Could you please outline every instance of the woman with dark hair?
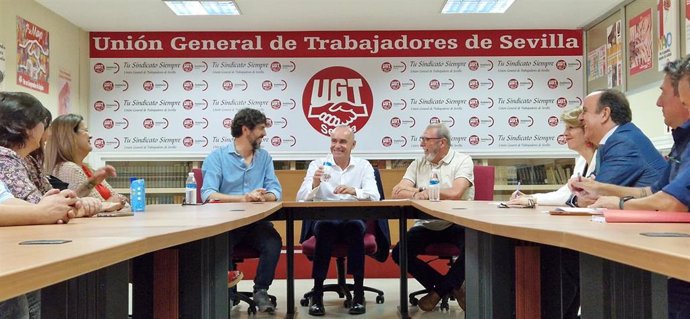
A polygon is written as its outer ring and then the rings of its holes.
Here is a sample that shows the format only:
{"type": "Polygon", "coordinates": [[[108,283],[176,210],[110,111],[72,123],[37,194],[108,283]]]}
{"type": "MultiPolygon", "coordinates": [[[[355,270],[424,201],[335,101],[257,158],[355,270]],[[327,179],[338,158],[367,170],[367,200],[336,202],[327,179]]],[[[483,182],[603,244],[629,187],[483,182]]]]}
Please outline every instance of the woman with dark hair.
{"type": "MultiPolygon", "coordinates": [[[[51,114],[41,103],[38,99],[29,94],[20,92],[0,92],[0,181],[4,182],[13,196],[31,203],[38,203],[47,191],[51,189],[50,183],[41,171],[40,152],[34,153],[42,148],[45,131],[51,120],[51,114]],[[31,157],[32,153],[39,157],[31,157]]],[[[101,207],[100,201],[89,198],[80,198],[80,207],[77,213],[77,217],[90,216],[100,211],[101,207]]]]}
{"type": "Polygon", "coordinates": [[[57,117],[53,122],[51,128],[51,133],[45,148],[46,152],[45,162],[47,171],[68,184],[70,189],[77,191],[78,195],[96,198],[108,205],[108,210],[119,210],[127,204],[127,198],[117,193],[104,179],[109,175],[115,175],[115,170],[110,165],[98,171],[107,170],[113,174],[97,174],[83,161],[92,149],[90,141],[91,137],[89,133],[85,122],[82,116],[75,114],[66,114],[57,117]],[[86,185],[86,187],[79,186],[86,185]]]}

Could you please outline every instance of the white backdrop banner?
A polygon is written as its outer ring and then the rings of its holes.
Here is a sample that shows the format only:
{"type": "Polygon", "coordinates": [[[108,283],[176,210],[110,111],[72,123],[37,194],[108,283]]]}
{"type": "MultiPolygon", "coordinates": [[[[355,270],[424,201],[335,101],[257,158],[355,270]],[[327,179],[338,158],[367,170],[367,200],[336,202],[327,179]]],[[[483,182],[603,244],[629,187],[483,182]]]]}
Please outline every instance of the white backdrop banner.
{"type": "Polygon", "coordinates": [[[167,154],[206,153],[231,141],[230,121],[238,110],[247,107],[261,109],[269,119],[267,134],[262,144],[276,159],[312,159],[328,151],[328,132],[336,125],[347,124],[358,133],[355,153],[371,158],[410,158],[420,152],[418,138],[429,123],[444,123],[451,129],[453,146],[463,152],[478,155],[567,153],[559,117],[563,110],[580,105],[583,93],[583,63],[582,32],[578,30],[489,30],[481,31],[233,32],[91,32],[91,82],[89,122],[95,152],[105,154],[167,154]]]}

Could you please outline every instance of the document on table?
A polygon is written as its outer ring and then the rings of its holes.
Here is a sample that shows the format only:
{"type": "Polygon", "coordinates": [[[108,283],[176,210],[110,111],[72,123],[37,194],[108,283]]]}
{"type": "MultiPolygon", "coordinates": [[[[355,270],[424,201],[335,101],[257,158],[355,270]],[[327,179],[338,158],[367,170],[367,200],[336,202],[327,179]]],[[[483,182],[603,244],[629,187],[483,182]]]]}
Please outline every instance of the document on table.
{"type": "Polygon", "coordinates": [[[605,209],[591,208],[567,207],[557,207],[557,208],[547,211],[546,212],[552,215],[559,215],[580,216],[603,215],[605,209]]]}

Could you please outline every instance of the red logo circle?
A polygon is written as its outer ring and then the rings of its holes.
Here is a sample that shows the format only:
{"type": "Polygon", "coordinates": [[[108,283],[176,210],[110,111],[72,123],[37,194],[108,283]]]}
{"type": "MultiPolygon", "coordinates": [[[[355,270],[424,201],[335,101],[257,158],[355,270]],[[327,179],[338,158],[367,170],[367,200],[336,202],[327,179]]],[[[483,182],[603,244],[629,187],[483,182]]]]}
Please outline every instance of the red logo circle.
{"type": "Polygon", "coordinates": [[[392,117],[390,121],[391,126],[395,128],[399,127],[401,125],[401,121],[400,118],[396,117],[392,117]]]}
{"type": "Polygon", "coordinates": [[[557,141],[559,145],[563,145],[567,143],[566,136],[563,134],[562,134],[557,137],[557,141]]]}
{"type": "Polygon", "coordinates": [[[187,129],[189,129],[193,127],[194,126],[194,122],[193,119],[189,118],[187,118],[183,120],[183,127],[187,129]]]}
{"type": "Polygon", "coordinates": [[[105,147],[105,140],[101,138],[96,138],[93,143],[96,148],[101,149],[105,147]]]}
{"type": "Polygon", "coordinates": [[[274,108],[272,109],[277,110],[281,108],[282,104],[282,102],[278,99],[273,99],[271,102],[271,108],[274,108]]]}
{"type": "Polygon", "coordinates": [[[144,128],[149,129],[153,128],[154,127],[154,123],[153,119],[149,118],[148,118],[144,120],[143,123],[144,128]]]}
{"type": "Polygon", "coordinates": [[[114,121],[112,119],[108,118],[103,121],[103,127],[107,129],[112,129],[114,126],[114,121]]]}
{"type": "Polygon", "coordinates": [[[564,60],[558,60],[556,63],[556,67],[558,70],[562,70],[566,69],[567,65],[566,61],[564,60]]]}
{"type": "Polygon", "coordinates": [[[392,64],[389,62],[383,62],[381,66],[381,70],[386,73],[390,72],[392,69],[392,64]]]}
{"type": "Polygon", "coordinates": [[[480,105],[480,101],[476,98],[472,98],[468,101],[468,105],[471,107],[469,108],[476,108],[480,105]]]}
{"type": "Polygon", "coordinates": [[[263,90],[268,91],[270,91],[273,87],[273,83],[271,81],[267,80],[266,80],[262,82],[262,86],[263,90]]]}
{"type": "Polygon", "coordinates": [[[191,137],[186,137],[184,138],[183,139],[183,144],[185,147],[189,147],[193,146],[194,142],[193,138],[191,137]]]}
{"type": "Polygon", "coordinates": [[[432,79],[429,83],[429,87],[433,90],[437,90],[440,86],[440,81],[436,79],[432,79]]]}
{"type": "Polygon", "coordinates": [[[282,144],[282,140],[279,136],[275,136],[271,138],[271,144],[272,146],[277,147],[281,145],[282,144]]]}
{"type": "Polygon", "coordinates": [[[508,87],[511,89],[517,89],[519,85],[519,83],[517,79],[510,79],[508,82],[508,87]]]}
{"type": "Polygon", "coordinates": [[[563,108],[567,106],[568,104],[568,102],[566,98],[565,97],[562,97],[558,98],[556,103],[559,108],[563,108]]]}
{"type": "Polygon", "coordinates": [[[272,127],[274,122],[273,121],[271,118],[266,118],[266,128],[268,128],[272,127]]]}
{"type": "Polygon", "coordinates": [[[473,90],[478,89],[480,84],[478,80],[476,79],[471,79],[468,83],[469,88],[473,90]]]}
{"type": "Polygon", "coordinates": [[[105,65],[101,63],[96,63],[93,68],[96,73],[103,73],[105,70],[105,65]]]}
{"type": "Polygon", "coordinates": [[[508,120],[508,122],[509,126],[514,127],[518,126],[520,121],[519,118],[515,116],[511,116],[508,120]]]}
{"type": "Polygon", "coordinates": [[[382,138],[382,145],[385,147],[390,147],[393,143],[392,137],[386,136],[382,138]]]}
{"type": "Polygon", "coordinates": [[[401,85],[401,82],[398,80],[395,79],[390,82],[390,88],[394,90],[396,90],[400,89],[401,85]]]}
{"type": "Polygon", "coordinates": [[[194,67],[192,62],[184,62],[182,66],[183,71],[186,72],[192,72],[194,67]]]}
{"type": "Polygon", "coordinates": [[[227,80],[222,83],[223,90],[224,89],[226,91],[231,91],[233,89],[234,85],[232,81],[228,80],[227,80]]]}
{"type": "Polygon", "coordinates": [[[94,109],[99,112],[104,110],[105,108],[105,103],[102,101],[96,101],[94,104],[94,109]]]}
{"type": "Polygon", "coordinates": [[[547,83],[548,88],[552,89],[556,89],[558,86],[558,80],[553,78],[551,79],[549,79],[547,83]]]}
{"type": "Polygon", "coordinates": [[[105,81],[102,86],[105,91],[112,91],[114,87],[114,83],[111,81],[105,81]]]}
{"type": "Polygon", "coordinates": [[[184,100],[182,104],[184,109],[187,110],[191,110],[193,108],[194,104],[195,103],[192,100],[188,99],[185,100],[184,100]]]}
{"type": "Polygon", "coordinates": [[[391,100],[385,99],[387,100],[383,100],[381,105],[384,110],[389,110],[391,109],[393,104],[391,100]]]}
{"type": "Polygon", "coordinates": [[[339,125],[347,125],[355,131],[360,131],[370,119],[373,109],[373,94],[370,86],[364,77],[354,70],[344,67],[337,66],[324,69],[318,72],[306,83],[302,98],[303,111],[310,125],[321,134],[328,136],[333,128],[339,125]]]}
{"type": "Polygon", "coordinates": [[[275,61],[271,63],[270,68],[273,72],[278,72],[280,71],[282,67],[280,63],[276,61],[275,61]]]}
{"type": "Polygon", "coordinates": [[[192,81],[188,80],[183,82],[183,89],[186,91],[191,91],[194,87],[194,85],[192,81]]]}
{"type": "Polygon", "coordinates": [[[469,119],[469,124],[471,127],[475,127],[479,126],[480,122],[479,118],[474,116],[469,119]]]}
{"type": "Polygon", "coordinates": [[[469,70],[474,71],[478,70],[479,68],[479,62],[475,60],[473,60],[469,62],[468,65],[469,70]]]}
{"type": "Polygon", "coordinates": [[[230,118],[227,118],[223,119],[223,127],[227,129],[231,128],[232,124],[232,119],[230,118]]]}
{"type": "Polygon", "coordinates": [[[143,83],[143,87],[145,91],[149,91],[153,90],[154,86],[154,83],[151,81],[146,81],[143,83]]]}
{"type": "Polygon", "coordinates": [[[559,121],[558,117],[554,116],[552,116],[548,118],[548,124],[552,127],[554,127],[558,125],[559,121]]]}
{"type": "Polygon", "coordinates": [[[480,138],[476,135],[472,135],[468,137],[468,140],[471,145],[478,145],[480,141],[480,138]]]}

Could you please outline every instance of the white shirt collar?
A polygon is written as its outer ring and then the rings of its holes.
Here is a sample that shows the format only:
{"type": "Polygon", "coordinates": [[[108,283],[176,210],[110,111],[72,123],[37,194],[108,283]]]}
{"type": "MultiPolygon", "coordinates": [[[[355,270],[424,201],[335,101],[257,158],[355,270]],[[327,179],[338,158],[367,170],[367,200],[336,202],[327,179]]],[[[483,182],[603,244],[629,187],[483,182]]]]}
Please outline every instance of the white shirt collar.
{"type": "Polygon", "coordinates": [[[608,139],[615,131],[619,126],[620,125],[616,125],[616,126],[609,130],[604,136],[599,143],[599,145],[604,145],[608,139]]]}

